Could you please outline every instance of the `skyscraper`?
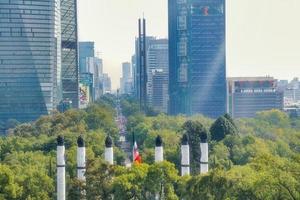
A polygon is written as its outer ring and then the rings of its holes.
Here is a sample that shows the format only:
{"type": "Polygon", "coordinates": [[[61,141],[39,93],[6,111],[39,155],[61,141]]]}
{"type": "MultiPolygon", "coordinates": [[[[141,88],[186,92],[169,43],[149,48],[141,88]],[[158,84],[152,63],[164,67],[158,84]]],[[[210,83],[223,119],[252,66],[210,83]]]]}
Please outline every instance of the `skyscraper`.
{"type": "Polygon", "coordinates": [[[225,51],[226,47],[225,40],[225,0],[169,0],[169,35],[170,85],[170,114],[177,114],[181,113],[190,115],[199,113],[209,117],[215,118],[225,113],[226,109],[226,70],[225,51]]]}
{"type": "Polygon", "coordinates": [[[130,94],[132,93],[132,89],[133,83],[132,74],[131,63],[127,62],[123,63],[122,64],[122,76],[120,80],[120,89],[122,94],[130,94]]]}
{"type": "Polygon", "coordinates": [[[61,60],[61,22],[60,1],[56,0],[36,0],[30,4],[28,3],[32,1],[1,1],[0,5],[0,92],[1,96],[0,101],[0,120],[15,119],[23,122],[37,119],[39,116],[48,114],[55,109],[58,104],[62,99],[62,88],[61,75],[62,71],[61,60]]]}
{"type": "MultiPolygon", "coordinates": [[[[78,50],[78,38],[77,15],[77,0],[60,0],[61,8],[61,22],[62,44],[61,46],[62,50],[62,81],[63,99],[68,99],[72,101],[72,105],[75,109],[79,107],[79,83],[78,50]]],[[[58,0],[54,0],[58,2],[58,0]]]]}
{"type": "Polygon", "coordinates": [[[147,106],[147,73],[146,69],[147,55],[146,53],[147,43],[148,38],[146,36],[146,20],[144,19],[139,19],[138,22],[138,37],[136,40],[136,56],[137,60],[136,75],[136,80],[137,86],[136,84],[137,93],[136,91],[137,97],[139,101],[141,110],[145,110],[147,106]]]}
{"type": "Polygon", "coordinates": [[[87,72],[87,68],[86,64],[87,62],[87,58],[96,56],[95,55],[95,47],[94,42],[79,42],[79,65],[80,73],[85,72],[87,72]]]}
{"type": "MultiPolygon", "coordinates": [[[[156,92],[154,86],[154,75],[159,72],[160,72],[158,76],[161,77],[158,79],[163,79],[166,83],[168,82],[169,70],[168,46],[168,39],[158,39],[154,37],[150,37],[152,38],[146,41],[148,42],[146,51],[147,57],[147,66],[146,64],[147,72],[147,99],[148,105],[157,108],[157,110],[164,112],[168,111],[164,108],[167,108],[168,100],[168,90],[164,90],[164,92],[160,94],[162,95],[161,99],[163,100],[162,104],[156,104],[157,101],[153,101],[153,94],[156,92]],[[165,106],[160,106],[163,104],[165,106]],[[161,108],[164,107],[163,109],[161,108]]],[[[169,84],[165,85],[165,84],[161,86],[167,88],[169,84]]]]}

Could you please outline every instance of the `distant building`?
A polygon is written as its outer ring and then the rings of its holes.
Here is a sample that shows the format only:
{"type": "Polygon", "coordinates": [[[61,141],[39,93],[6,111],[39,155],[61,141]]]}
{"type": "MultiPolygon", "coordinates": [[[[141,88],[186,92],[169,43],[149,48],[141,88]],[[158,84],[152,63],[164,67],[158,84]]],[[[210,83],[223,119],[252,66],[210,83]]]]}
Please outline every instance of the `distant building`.
{"type": "Polygon", "coordinates": [[[85,73],[89,73],[93,74],[92,93],[92,101],[94,101],[100,98],[100,97],[103,93],[102,82],[101,82],[103,74],[103,60],[97,57],[95,57],[95,46],[94,42],[80,42],[79,45],[79,56],[80,60],[79,64],[80,68],[80,73],[85,74],[85,73]]]}
{"type": "Polygon", "coordinates": [[[87,73],[91,73],[93,76],[93,88],[92,97],[93,101],[94,101],[100,98],[100,97],[103,93],[103,91],[101,85],[101,78],[103,75],[103,63],[102,59],[95,57],[87,57],[86,60],[86,67],[87,73]]]}
{"type": "Polygon", "coordinates": [[[88,71],[87,66],[87,58],[91,57],[95,57],[95,47],[94,42],[79,42],[79,66],[80,72],[84,72],[83,73],[88,71]]]}
{"type": "MultiPolygon", "coordinates": [[[[168,84],[163,86],[167,88],[168,88],[169,74],[169,67],[168,46],[168,40],[166,39],[160,39],[152,38],[152,39],[147,42],[149,42],[147,50],[147,65],[146,63],[147,69],[147,101],[149,106],[150,106],[156,107],[154,102],[153,104],[153,94],[156,92],[154,86],[153,88],[154,82],[153,76],[160,71],[159,76],[165,76],[163,79],[167,82],[164,82],[168,84]]],[[[163,102],[163,103],[167,109],[168,105],[168,91],[170,90],[166,89],[168,90],[163,90],[163,97],[162,99],[166,102],[163,102]]],[[[163,112],[167,112],[167,110],[166,109],[161,107],[162,106],[156,106],[157,108],[161,108],[162,109],[158,109],[163,112]]]]}
{"type": "MultiPolygon", "coordinates": [[[[61,26],[62,42],[61,46],[62,50],[61,57],[62,66],[61,73],[62,81],[63,101],[67,101],[71,100],[73,108],[79,108],[79,72],[78,61],[79,63],[78,54],[78,43],[77,8],[77,0],[67,0],[57,1],[50,0],[50,1],[60,3],[61,13],[60,11],[61,18],[60,16],[61,26]]],[[[36,1],[26,1],[31,2],[32,6],[34,3],[36,6],[36,1]]],[[[60,20],[57,17],[56,21],[60,20]]],[[[42,1],[44,4],[45,0],[42,1]]]]}
{"type": "Polygon", "coordinates": [[[170,114],[176,115],[181,113],[189,115],[198,114],[202,114],[209,117],[216,118],[226,112],[226,61],[225,57],[226,53],[225,30],[225,0],[169,0],[168,6],[169,10],[169,55],[170,67],[169,71],[170,77],[170,114]]]}
{"type": "Polygon", "coordinates": [[[93,103],[93,97],[94,87],[93,85],[94,81],[93,79],[94,77],[92,73],[80,73],[79,91],[79,108],[86,108],[92,101],[93,103]]]}
{"type": "Polygon", "coordinates": [[[231,115],[235,118],[245,118],[254,117],[258,111],[263,111],[267,110],[276,109],[283,110],[284,101],[283,96],[283,92],[277,90],[277,80],[271,77],[239,77],[237,78],[228,78],[228,110],[231,115]]]}
{"type": "Polygon", "coordinates": [[[168,95],[168,85],[169,87],[168,80],[168,73],[167,73],[162,70],[154,70],[152,76],[152,91],[151,98],[152,103],[151,104],[154,109],[161,112],[167,113],[168,111],[168,100],[169,102],[168,95]]]}
{"type": "Polygon", "coordinates": [[[131,63],[127,62],[123,63],[122,64],[122,76],[120,80],[120,89],[121,94],[131,94],[132,92],[133,84],[131,63]]]}
{"type": "Polygon", "coordinates": [[[136,55],[134,55],[136,54],[132,55],[131,59],[132,71],[132,94],[136,97],[137,97],[137,93],[136,95],[137,89],[137,73],[136,75],[137,69],[137,64],[136,55]]]}
{"type": "Polygon", "coordinates": [[[104,73],[102,77],[102,81],[101,81],[103,85],[102,84],[103,89],[103,93],[105,94],[110,93],[108,94],[112,93],[111,78],[107,75],[109,74],[104,73]]]}
{"type": "Polygon", "coordinates": [[[135,94],[136,97],[139,102],[141,110],[145,110],[147,106],[147,54],[146,52],[148,47],[148,43],[149,37],[147,37],[146,32],[146,21],[144,18],[138,20],[138,38],[136,38],[135,45],[136,65],[135,72],[134,70],[135,80],[135,84],[136,82],[135,89],[136,89],[135,94]]]}
{"type": "MultiPolygon", "coordinates": [[[[153,86],[153,73],[156,71],[162,71],[167,77],[167,83],[168,81],[169,72],[168,39],[159,39],[155,37],[149,36],[145,38],[146,43],[145,44],[145,55],[146,59],[145,61],[146,83],[146,97],[147,103],[146,101],[147,106],[153,106],[153,95],[154,91],[153,86]]],[[[139,70],[142,68],[141,64],[141,60],[139,56],[135,56],[134,73],[134,82],[135,94],[139,94],[140,76],[139,70]]],[[[140,45],[138,37],[136,40],[136,55],[140,55],[139,51],[140,45]]],[[[168,90],[167,90],[163,99],[168,99],[168,90]]],[[[168,102],[164,102],[164,104],[168,104],[168,102]]],[[[164,112],[166,110],[158,110],[164,112]]]]}
{"type": "MultiPolygon", "coordinates": [[[[65,75],[64,67],[62,67],[62,61],[64,54],[61,47],[65,37],[66,36],[62,36],[61,28],[62,26],[60,13],[64,11],[60,9],[60,5],[58,1],[48,0],[22,1],[6,1],[1,0],[0,7],[0,30],[0,92],[1,96],[0,101],[0,121],[5,121],[9,119],[15,119],[22,122],[37,120],[40,116],[49,114],[56,109],[59,103],[63,98],[62,94],[63,87],[65,75]]],[[[74,79],[78,78],[75,70],[74,79]]],[[[76,85],[70,87],[76,87],[76,85]]]]}

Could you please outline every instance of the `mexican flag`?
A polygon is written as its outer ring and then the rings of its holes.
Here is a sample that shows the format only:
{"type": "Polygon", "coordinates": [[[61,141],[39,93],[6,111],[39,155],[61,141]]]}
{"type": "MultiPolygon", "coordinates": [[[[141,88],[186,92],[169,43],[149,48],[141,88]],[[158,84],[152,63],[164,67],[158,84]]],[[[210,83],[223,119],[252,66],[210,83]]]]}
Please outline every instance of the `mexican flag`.
{"type": "Polygon", "coordinates": [[[134,141],[133,152],[133,163],[136,164],[141,164],[142,163],[142,159],[138,151],[138,147],[136,141],[134,141]]]}

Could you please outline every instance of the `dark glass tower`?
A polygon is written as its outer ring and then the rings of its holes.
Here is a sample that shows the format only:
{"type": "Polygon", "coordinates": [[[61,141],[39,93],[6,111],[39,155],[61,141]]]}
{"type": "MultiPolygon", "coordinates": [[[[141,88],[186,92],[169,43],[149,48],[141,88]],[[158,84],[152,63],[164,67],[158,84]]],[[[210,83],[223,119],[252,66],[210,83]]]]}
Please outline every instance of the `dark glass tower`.
{"type": "Polygon", "coordinates": [[[225,51],[226,47],[225,40],[225,0],[169,0],[169,36],[170,88],[170,114],[179,114],[181,113],[190,115],[199,113],[209,117],[215,118],[226,112],[226,68],[225,51]]]}
{"type": "Polygon", "coordinates": [[[61,0],[61,16],[62,48],[62,82],[63,98],[64,100],[68,99],[72,101],[72,105],[75,109],[79,107],[79,70],[78,47],[78,38],[77,15],[77,0],[61,0]]]}

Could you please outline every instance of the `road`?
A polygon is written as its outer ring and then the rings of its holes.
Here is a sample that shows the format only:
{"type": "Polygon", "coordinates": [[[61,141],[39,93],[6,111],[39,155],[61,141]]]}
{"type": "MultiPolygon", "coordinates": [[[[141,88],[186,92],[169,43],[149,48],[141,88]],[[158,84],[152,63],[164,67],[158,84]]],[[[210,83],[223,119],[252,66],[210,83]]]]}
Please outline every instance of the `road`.
{"type": "Polygon", "coordinates": [[[131,143],[126,140],[126,135],[128,134],[126,128],[127,119],[126,118],[122,113],[121,104],[120,106],[120,101],[118,98],[117,102],[116,111],[117,115],[116,117],[116,121],[119,131],[119,136],[120,134],[119,141],[120,147],[127,155],[124,165],[127,167],[130,167],[132,163],[131,161],[132,155],[132,148],[131,143]]]}

